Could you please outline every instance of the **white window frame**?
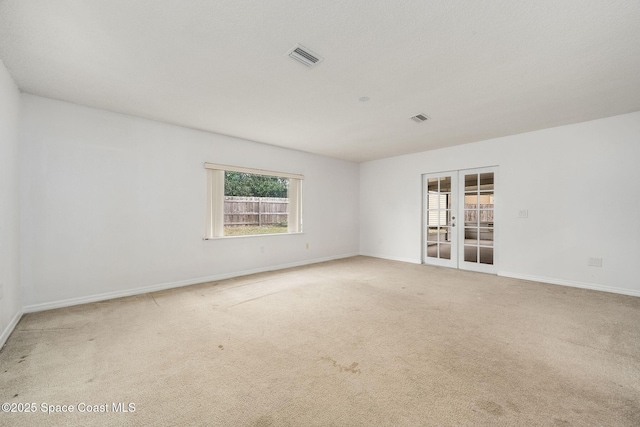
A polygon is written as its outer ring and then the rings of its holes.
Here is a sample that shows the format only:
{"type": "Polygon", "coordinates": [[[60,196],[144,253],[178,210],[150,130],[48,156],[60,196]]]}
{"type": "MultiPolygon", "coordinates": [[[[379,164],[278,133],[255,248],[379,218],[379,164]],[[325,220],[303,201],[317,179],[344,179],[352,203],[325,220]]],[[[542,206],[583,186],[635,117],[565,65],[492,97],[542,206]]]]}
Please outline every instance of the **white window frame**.
{"type": "MultiPolygon", "coordinates": [[[[304,175],[299,174],[271,171],[267,170],[234,166],[205,162],[204,167],[207,173],[207,206],[205,240],[232,237],[245,237],[243,236],[224,236],[224,183],[226,171],[246,173],[258,175],[275,176],[289,179],[288,200],[289,198],[288,211],[288,232],[283,234],[302,233],[302,182],[304,179],[304,175]]],[[[248,236],[260,236],[260,234],[245,235],[248,236]]]]}

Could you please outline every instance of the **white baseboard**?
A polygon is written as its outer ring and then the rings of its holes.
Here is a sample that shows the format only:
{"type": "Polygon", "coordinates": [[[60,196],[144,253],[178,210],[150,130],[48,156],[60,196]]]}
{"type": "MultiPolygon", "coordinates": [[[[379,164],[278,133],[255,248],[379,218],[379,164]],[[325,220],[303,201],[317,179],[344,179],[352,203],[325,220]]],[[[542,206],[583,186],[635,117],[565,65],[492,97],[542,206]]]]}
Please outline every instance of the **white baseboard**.
{"type": "Polygon", "coordinates": [[[2,348],[11,334],[21,318],[23,314],[23,311],[18,311],[15,315],[11,320],[0,336],[0,349],[3,349],[2,348]]]}
{"type": "Polygon", "coordinates": [[[384,255],[365,252],[361,252],[360,255],[365,256],[384,259],[403,262],[415,264],[422,264],[421,260],[411,258],[395,257],[384,255]]]}
{"type": "Polygon", "coordinates": [[[556,285],[565,286],[588,289],[607,292],[632,296],[640,297],[640,291],[628,289],[588,283],[551,278],[534,276],[508,272],[501,272],[498,272],[498,276],[513,278],[556,285]]]}
{"type": "MultiPolygon", "coordinates": [[[[419,259],[396,257],[364,252],[362,253],[351,253],[284,264],[241,271],[160,284],[81,297],[36,304],[24,306],[22,311],[18,312],[0,336],[0,348],[8,338],[23,314],[95,302],[147,293],[208,282],[216,281],[270,271],[274,271],[351,257],[359,255],[415,264],[422,264],[419,259]]],[[[640,297],[640,291],[594,284],[571,281],[506,272],[497,272],[499,276],[558,285],[589,289],[620,294],[640,297]]]]}
{"type": "Polygon", "coordinates": [[[23,313],[29,313],[83,304],[142,294],[169,289],[209,282],[223,280],[236,277],[271,271],[279,270],[351,257],[359,255],[358,253],[348,253],[339,255],[296,262],[260,268],[191,279],[148,286],[81,297],[49,302],[30,305],[23,307],[23,313]]]}
{"type": "MultiPolygon", "coordinates": [[[[559,279],[535,276],[508,272],[500,271],[496,274],[499,276],[544,283],[556,285],[580,288],[606,292],[632,296],[640,297],[640,290],[634,290],[625,288],[621,288],[603,285],[559,279]]],[[[391,260],[417,264],[422,264],[421,260],[406,258],[394,257],[371,253],[361,252],[359,255],[391,260]]]]}

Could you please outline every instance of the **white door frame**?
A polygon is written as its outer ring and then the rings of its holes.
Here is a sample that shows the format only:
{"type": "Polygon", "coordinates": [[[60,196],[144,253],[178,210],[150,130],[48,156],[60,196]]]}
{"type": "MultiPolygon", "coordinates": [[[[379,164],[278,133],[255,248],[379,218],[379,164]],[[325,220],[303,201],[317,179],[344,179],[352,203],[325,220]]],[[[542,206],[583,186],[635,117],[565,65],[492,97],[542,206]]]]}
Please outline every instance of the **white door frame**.
{"type": "MultiPolygon", "coordinates": [[[[458,190],[458,175],[457,171],[447,171],[447,172],[428,174],[423,174],[422,183],[423,204],[422,227],[422,262],[426,264],[435,265],[453,268],[458,268],[458,251],[456,250],[458,238],[458,230],[455,224],[458,208],[457,210],[458,199],[455,195],[458,190]],[[437,187],[438,192],[435,198],[437,206],[430,209],[428,193],[429,180],[436,180],[436,185],[438,186],[442,178],[450,178],[450,188],[448,192],[440,192],[440,187],[437,187]],[[443,242],[449,249],[449,260],[442,256],[440,252],[443,247],[440,240],[444,237],[439,231],[430,235],[436,237],[436,241],[429,237],[429,228],[446,229],[448,234],[448,241],[443,242]],[[447,197],[450,204],[450,210],[440,206],[442,197],[436,197],[440,195],[447,197]],[[429,224],[429,213],[435,211],[436,212],[435,219],[435,223],[429,224]],[[432,255],[435,248],[436,256],[429,256],[430,252],[432,255]]],[[[433,222],[434,217],[433,213],[431,217],[433,222]]]]}
{"type": "MultiPolygon", "coordinates": [[[[496,207],[498,190],[498,166],[487,167],[459,170],[458,184],[458,206],[462,207],[458,210],[460,221],[460,228],[457,248],[458,250],[458,268],[460,269],[488,273],[497,274],[498,270],[498,240],[499,218],[496,217],[497,213],[496,207]],[[483,173],[493,173],[493,228],[492,226],[493,238],[492,255],[493,257],[492,264],[486,264],[478,262],[469,262],[465,261],[465,211],[465,175],[476,174],[481,174],[483,173]]],[[[480,241],[480,230],[478,230],[477,240],[480,241]]],[[[482,190],[478,192],[482,195],[482,190]]]]}
{"type": "MultiPolygon", "coordinates": [[[[485,167],[422,174],[422,263],[426,264],[494,274],[498,272],[498,254],[499,230],[500,220],[497,209],[499,184],[498,175],[498,166],[485,167]],[[478,259],[474,262],[465,261],[465,175],[482,173],[493,173],[493,196],[494,200],[493,211],[493,264],[480,263],[478,259]],[[433,247],[440,242],[433,242],[433,237],[429,238],[429,225],[433,229],[433,224],[429,224],[429,212],[434,210],[428,207],[428,180],[442,177],[450,177],[452,183],[450,195],[451,199],[450,203],[451,213],[446,218],[445,224],[434,224],[442,225],[451,231],[450,259],[444,259],[439,256],[428,256],[428,250],[433,255],[433,247]]],[[[480,250],[485,247],[479,243],[479,229],[477,242],[473,244],[480,250]]],[[[471,240],[467,240],[469,250],[471,240]]]]}

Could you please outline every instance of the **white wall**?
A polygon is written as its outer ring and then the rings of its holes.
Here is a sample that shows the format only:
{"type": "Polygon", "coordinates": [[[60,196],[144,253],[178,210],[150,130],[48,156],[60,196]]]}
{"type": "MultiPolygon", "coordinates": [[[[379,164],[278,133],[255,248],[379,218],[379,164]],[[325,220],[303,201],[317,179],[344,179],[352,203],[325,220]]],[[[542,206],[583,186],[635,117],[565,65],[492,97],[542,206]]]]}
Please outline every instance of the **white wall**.
{"type": "MultiPolygon", "coordinates": [[[[640,229],[640,180],[635,166],[640,155],[640,112],[450,148],[370,162],[361,165],[23,94],[20,139],[22,235],[21,269],[24,306],[28,311],[128,294],[360,253],[420,263],[421,203],[421,173],[499,165],[501,189],[497,199],[497,213],[500,217],[499,274],[640,295],[640,282],[636,279],[640,229]],[[304,234],[203,241],[206,185],[203,161],[301,173],[306,176],[304,191],[304,234]],[[587,257],[603,257],[603,268],[587,267],[587,257]],[[516,218],[519,209],[529,209],[529,219],[516,218]],[[609,200],[609,205],[591,203],[609,200]]],[[[18,91],[4,69],[0,72],[2,152],[2,273],[6,278],[1,318],[3,331],[20,308],[17,265],[18,237],[16,197],[15,126],[19,110],[18,91]]]]}
{"type": "Polygon", "coordinates": [[[499,165],[500,191],[496,198],[496,213],[499,217],[499,274],[509,276],[617,292],[640,296],[639,262],[640,255],[640,112],[416,154],[363,163],[360,171],[361,253],[376,256],[413,262],[421,262],[421,174],[427,173],[495,165],[499,165]],[[603,257],[603,268],[587,267],[588,257],[603,257]],[[529,219],[518,219],[519,209],[529,209],[529,219]]]}
{"type": "Polygon", "coordinates": [[[20,105],[20,92],[0,59],[0,286],[2,286],[2,299],[0,299],[0,347],[2,346],[21,315],[20,282],[20,273],[19,196],[18,143],[18,128],[20,105]]]}
{"type": "Polygon", "coordinates": [[[25,309],[29,311],[158,288],[198,282],[278,267],[357,254],[359,249],[359,168],[357,164],[85,107],[29,95],[22,96],[21,145],[23,258],[22,267],[25,309]],[[303,201],[304,234],[250,237],[204,241],[206,175],[203,166],[204,161],[304,174],[303,201]]]}

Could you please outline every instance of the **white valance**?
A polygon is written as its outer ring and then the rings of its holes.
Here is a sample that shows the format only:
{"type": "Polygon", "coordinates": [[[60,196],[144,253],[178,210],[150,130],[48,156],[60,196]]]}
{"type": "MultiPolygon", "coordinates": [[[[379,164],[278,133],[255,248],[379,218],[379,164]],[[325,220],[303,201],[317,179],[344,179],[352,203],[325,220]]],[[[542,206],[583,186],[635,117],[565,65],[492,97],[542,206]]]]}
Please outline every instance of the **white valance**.
{"type": "Polygon", "coordinates": [[[204,166],[206,169],[236,172],[253,174],[257,175],[276,176],[286,178],[303,180],[305,175],[282,172],[251,168],[242,167],[226,165],[205,162],[204,166]]]}

